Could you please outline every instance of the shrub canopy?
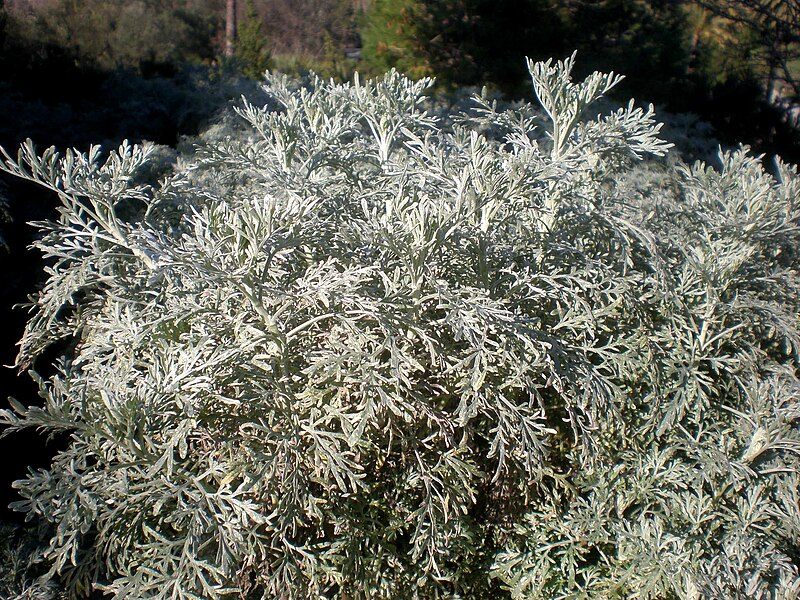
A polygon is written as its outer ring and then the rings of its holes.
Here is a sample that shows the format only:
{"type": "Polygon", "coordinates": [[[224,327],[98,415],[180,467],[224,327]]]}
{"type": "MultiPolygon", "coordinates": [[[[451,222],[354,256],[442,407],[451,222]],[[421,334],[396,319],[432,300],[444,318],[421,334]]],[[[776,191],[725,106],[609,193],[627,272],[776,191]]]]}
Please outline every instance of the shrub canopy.
{"type": "Polygon", "coordinates": [[[383,79],[345,84],[267,76],[268,105],[240,108],[246,128],[211,137],[158,184],[145,183],[152,147],[124,145],[105,159],[101,150],[36,153],[29,142],[2,169],[52,188],[61,200],[59,221],[38,224],[44,233],[37,246],[49,260],[49,280],[37,296],[17,365],[30,366],[56,343],[67,349],[55,375],[38,379],[44,404],[1,411],[7,434],[25,426],[69,434],[69,443],[50,465],[16,484],[23,499],[15,507],[50,527],[46,560],[76,596],[96,587],[119,598],[214,598],[237,594],[269,598],[597,598],[794,598],[800,592],[798,480],[800,180],[795,169],[778,162],[773,177],[745,149],[721,155],[722,170],[662,161],[635,168],[636,160],[668,151],[652,112],[633,104],[593,119],[590,106],[621,79],[600,72],[573,83],[571,59],[528,64],[540,110],[528,105],[505,110],[479,97],[470,111],[438,118],[422,94],[431,81],[413,82],[391,71],[383,79]]]}

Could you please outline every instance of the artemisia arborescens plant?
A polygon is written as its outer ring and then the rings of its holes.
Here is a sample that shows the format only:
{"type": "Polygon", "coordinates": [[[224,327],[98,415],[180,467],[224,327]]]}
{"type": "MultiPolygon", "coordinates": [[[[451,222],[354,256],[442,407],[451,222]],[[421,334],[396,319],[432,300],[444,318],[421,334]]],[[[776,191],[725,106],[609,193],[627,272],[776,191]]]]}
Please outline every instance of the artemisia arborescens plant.
{"type": "Polygon", "coordinates": [[[423,94],[429,85],[391,72],[382,79],[340,84],[267,75],[267,105],[240,107],[246,130],[208,139],[156,186],[140,183],[152,147],[124,145],[112,153],[21,149],[17,160],[6,154],[3,170],[51,188],[61,201],[58,221],[39,224],[49,278],[38,294],[17,363],[32,366],[51,347],[67,348],[52,377],[37,378],[44,404],[1,411],[7,434],[26,426],[69,435],[50,466],[16,483],[21,499],[15,507],[41,523],[51,538],[44,554],[53,578],[77,599],[96,588],[116,598],[543,598],[754,598],[791,600],[800,594],[800,510],[798,500],[800,181],[795,169],[780,163],[771,175],[745,149],[721,155],[722,169],[637,160],[668,152],[651,109],[628,106],[594,118],[591,106],[621,78],[596,72],[580,82],[571,80],[572,59],[528,64],[538,103],[505,110],[479,97],[467,113],[437,117],[423,94]]]}

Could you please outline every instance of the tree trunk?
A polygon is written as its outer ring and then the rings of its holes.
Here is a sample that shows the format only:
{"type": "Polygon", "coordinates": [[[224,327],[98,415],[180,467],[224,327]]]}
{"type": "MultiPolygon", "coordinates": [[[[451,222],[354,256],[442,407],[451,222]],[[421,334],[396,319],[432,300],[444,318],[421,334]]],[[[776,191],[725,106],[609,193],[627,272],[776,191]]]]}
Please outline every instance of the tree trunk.
{"type": "Polygon", "coordinates": [[[226,28],[225,51],[225,56],[232,57],[235,53],[235,43],[237,35],[237,0],[226,0],[226,28]]]}
{"type": "Polygon", "coordinates": [[[0,0],[0,51],[2,51],[5,39],[5,27],[7,18],[7,14],[5,8],[5,0],[0,0]]]}
{"type": "Polygon", "coordinates": [[[712,21],[713,17],[710,14],[704,7],[699,7],[700,12],[696,22],[693,26],[689,55],[689,59],[687,63],[686,71],[686,75],[693,74],[696,70],[701,39],[707,28],[713,27],[712,21]]]}

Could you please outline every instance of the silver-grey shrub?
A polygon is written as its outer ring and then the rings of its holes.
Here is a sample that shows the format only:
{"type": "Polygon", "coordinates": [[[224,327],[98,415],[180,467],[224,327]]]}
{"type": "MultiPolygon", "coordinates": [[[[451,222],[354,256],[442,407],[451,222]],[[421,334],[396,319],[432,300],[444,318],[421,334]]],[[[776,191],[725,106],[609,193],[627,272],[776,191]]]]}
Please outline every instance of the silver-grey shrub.
{"type": "Polygon", "coordinates": [[[315,79],[302,83],[269,74],[266,107],[245,104],[238,112],[250,128],[242,135],[213,137],[156,186],[137,183],[151,148],[125,145],[104,160],[100,151],[37,154],[29,143],[3,169],[56,190],[61,201],[59,222],[43,223],[39,247],[51,265],[21,344],[18,366],[30,365],[56,343],[68,349],[53,377],[38,379],[44,406],[2,411],[7,433],[29,426],[70,435],[50,466],[16,484],[22,499],[15,507],[49,527],[51,572],[78,598],[94,587],[121,598],[219,598],[227,595],[272,598],[796,598],[800,592],[800,510],[798,500],[800,177],[780,162],[773,177],[744,149],[721,156],[722,169],[657,162],[648,170],[632,168],[640,157],[667,153],[652,112],[633,105],[593,119],[589,109],[620,77],[595,73],[580,83],[570,80],[573,59],[528,65],[542,112],[526,106],[504,111],[476,97],[475,109],[445,122],[426,112],[425,87],[393,72],[379,80],[340,85],[315,79]]]}

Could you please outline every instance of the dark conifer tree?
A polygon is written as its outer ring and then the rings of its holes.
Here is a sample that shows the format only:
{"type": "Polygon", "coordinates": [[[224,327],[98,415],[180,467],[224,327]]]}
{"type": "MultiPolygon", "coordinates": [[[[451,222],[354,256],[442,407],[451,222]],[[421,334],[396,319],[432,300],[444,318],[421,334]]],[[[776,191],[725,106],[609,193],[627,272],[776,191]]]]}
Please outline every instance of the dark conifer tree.
{"type": "Polygon", "coordinates": [[[255,79],[262,77],[269,66],[270,56],[266,37],[263,31],[262,17],[258,11],[253,0],[246,0],[245,9],[245,18],[238,28],[235,52],[243,74],[248,77],[255,79]]]}

